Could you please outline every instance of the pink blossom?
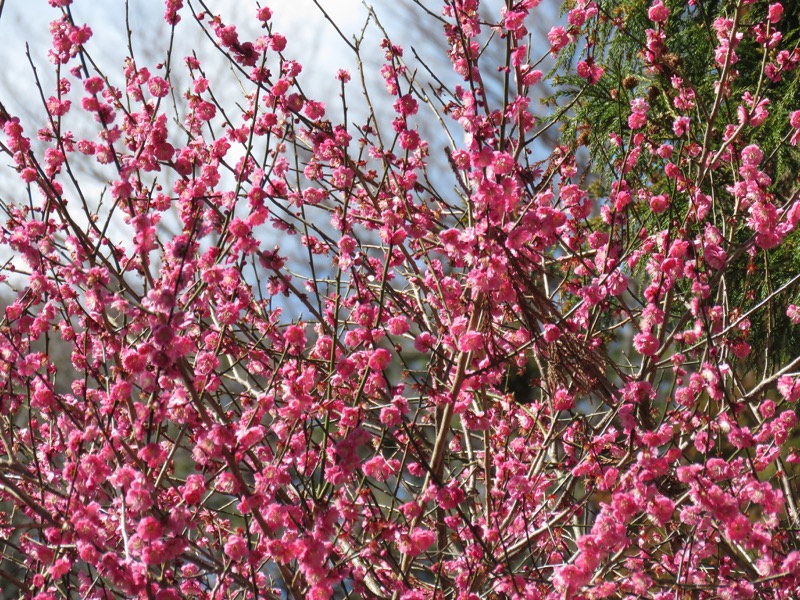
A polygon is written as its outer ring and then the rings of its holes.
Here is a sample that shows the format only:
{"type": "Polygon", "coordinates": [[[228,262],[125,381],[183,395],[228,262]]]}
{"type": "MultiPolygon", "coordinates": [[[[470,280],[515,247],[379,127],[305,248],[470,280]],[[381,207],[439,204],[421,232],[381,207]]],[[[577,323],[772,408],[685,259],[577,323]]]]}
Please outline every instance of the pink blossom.
{"type": "Polygon", "coordinates": [[[690,126],[690,122],[689,117],[681,116],[675,118],[673,124],[673,131],[677,137],[681,137],[685,136],[689,130],[690,126]]]}
{"type": "Polygon", "coordinates": [[[409,326],[408,322],[404,317],[400,316],[396,316],[389,319],[387,326],[388,331],[393,335],[401,335],[409,331],[409,326]]]}
{"type": "Polygon", "coordinates": [[[647,117],[645,113],[635,112],[628,116],[628,125],[630,129],[638,129],[644,126],[647,121],[647,117]]]}
{"type": "Polygon", "coordinates": [[[800,307],[793,304],[790,304],[787,308],[786,312],[787,318],[788,316],[792,323],[796,325],[800,324],[800,307]]]}
{"type": "Polygon", "coordinates": [[[564,411],[572,409],[575,403],[575,398],[566,390],[560,387],[553,396],[553,408],[558,411],[564,411]]]}
{"type": "Polygon", "coordinates": [[[62,557],[55,561],[50,568],[50,573],[53,579],[59,579],[68,573],[73,563],[66,557],[62,557]]]}
{"type": "Polygon", "coordinates": [[[423,332],[415,338],[414,345],[415,349],[420,352],[427,352],[432,348],[436,341],[432,334],[428,332],[423,332]]]}
{"type": "Polygon", "coordinates": [[[434,542],[436,538],[435,532],[424,528],[416,528],[410,532],[407,553],[410,556],[417,556],[429,548],[434,542]]]}
{"type": "Polygon", "coordinates": [[[151,516],[147,516],[142,519],[139,522],[136,529],[137,533],[142,540],[149,542],[158,539],[162,536],[164,529],[163,524],[157,519],[151,516]]]}
{"type": "Polygon", "coordinates": [[[656,0],[653,4],[648,10],[648,16],[651,21],[655,23],[662,23],[666,21],[670,13],[661,0],[656,0]]]}
{"type": "Polygon", "coordinates": [[[378,481],[385,481],[389,475],[393,474],[396,470],[396,467],[389,461],[380,456],[376,456],[364,463],[363,467],[364,474],[377,480],[378,481]]]}
{"type": "Polygon", "coordinates": [[[768,8],[768,18],[770,22],[774,24],[779,22],[783,14],[784,9],[781,3],[775,2],[777,3],[770,4],[768,8]]]}
{"type": "Polygon", "coordinates": [[[656,354],[659,350],[660,344],[657,338],[649,331],[641,332],[635,335],[633,342],[634,346],[639,353],[645,356],[651,356],[656,354]]]}
{"type": "Polygon", "coordinates": [[[195,505],[200,503],[205,489],[205,484],[203,476],[198,474],[192,474],[187,477],[186,482],[182,489],[183,498],[187,505],[195,505]]]}
{"type": "Polygon", "coordinates": [[[214,118],[216,111],[216,106],[210,102],[204,101],[200,101],[195,108],[195,114],[197,118],[204,121],[208,121],[214,118]]]}
{"type": "Polygon", "coordinates": [[[215,489],[220,492],[229,495],[236,494],[240,488],[240,482],[233,474],[228,471],[224,471],[218,475],[214,483],[215,489]]]}
{"type": "Polygon", "coordinates": [[[750,145],[741,150],[741,158],[745,165],[752,166],[758,166],[763,159],[763,153],[757,145],[750,145]]]}
{"type": "Polygon", "coordinates": [[[564,27],[562,26],[555,26],[548,32],[548,39],[551,45],[551,52],[556,53],[569,44],[569,38],[564,27]]]}
{"type": "Polygon", "coordinates": [[[659,496],[651,501],[651,504],[648,508],[648,512],[654,516],[654,517],[662,527],[667,525],[672,519],[675,508],[675,503],[670,499],[665,496],[659,496]]]}
{"type": "Polygon", "coordinates": [[[553,586],[565,597],[573,597],[584,585],[588,583],[591,577],[591,573],[589,569],[582,565],[573,565],[567,564],[557,568],[553,578],[553,586]]]}
{"type": "Polygon", "coordinates": [[[181,16],[177,13],[183,6],[183,0],[166,0],[166,7],[164,17],[167,22],[172,25],[176,25],[180,20],[181,16]]]}
{"type": "Polygon", "coordinates": [[[378,348],[372,352],[368,361],[369,368],[375,371],[381,371],[387,368],[391,361],[391,353],[384,348],[378,348]]]}
{"type": "Polygon", "coordinates": [[[546,342],[550,343],[555,341],[561,337],[561,330],[556,325],[552,324],[546,324],[543,328],[543,337],[546,342]]]}
{"type": "Polygon", "coordinates": [[[593,60],[589,59],[578,62],[576,72],[581,78],[586,79],[590,85],[596,84],[603,75],[604,71],[601,67],[595,64],[593,60]]]}
{"type": "Polygon", "coordinates": [[[781,395],[789,402],[797,402],[800,398],[800,380],[787,375],[779,377],[777,384],[777,388],[781,395]]]}
{"type": "Polygon", "coordinates": [[[483,337],[481,333],[476,331],[468,331],[461,336],[458,343],[458,349],[462,352],[473,352],[479,350],[483,347],[483,337]]]}
{"type": "Polygon", "coordinates": [[[661,194],[652,197],[649,202],[650,207],[653,212],[657,214],[663,213],[669,206],[669,197],[663,194],[661,194]]]}
{"type": "Polygon", "coordinates": [[[155,97],[162,98],[168,95],[170,87],[167,81],[160,77],[154,77],[149,80],[148,84],[148,88],[151,94],[155,97]]]}
{"type": "Polygon", "coordinates": [[[408,117],[417,113],[418,107],[418,103],[410,94],[406,94],[397,100],[394,105],[394,108],[396,112],[404,117],[408,117]]]}
{"type": "Polygon", "coordinates": [[[102,78],[97,76],[94,76],[89,78],[84,81],[84,89],[90,94],[97,94],[101,92],[104,88],[105,84],[102,78]]]}
{"type": "Polygon", "coordinates": [[[306,340],[305,329],[299,325],[291,325],[285,329],[284,338],[287,343],[288,344],[297,350],[304,348],[306,345],[306,340]]]}
{"type": "Polygon", "coordinates": [[[629,523],[633,517],[641,511],[638,500],[632,494],[624,492],[618,492],[613,495],[612,504],[615,516],[623,523],[629,523]]]}
{"type": "Polygon", "coordinates": [[[247,555],[247,543],[243,537],[239,535],[230,535],[228,538],[224,546],[224,552],[234,561],[240,561],[247,555]]]}

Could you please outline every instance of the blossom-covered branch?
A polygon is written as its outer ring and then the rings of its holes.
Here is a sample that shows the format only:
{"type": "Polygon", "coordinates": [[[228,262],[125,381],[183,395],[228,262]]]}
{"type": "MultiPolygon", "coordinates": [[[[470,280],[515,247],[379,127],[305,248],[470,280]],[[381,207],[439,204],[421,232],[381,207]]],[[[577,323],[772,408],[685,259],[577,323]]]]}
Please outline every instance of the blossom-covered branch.
{"type": "Polygon", "coordinates": [[[30,598],[455,598],[794,598],[800,592],[796,428],[800,384],[796,340],[799,192],[796,170],[800,106],[795,106],[800,20],[784,6],[749,0],[635,3],[567,1],[561,21],[538,1],[444,0],[436,11],[417,2],[418,17],[442,34],[448,48],[446,73],[388,34],[373,11],[362,34],[346,43],[359,72],[326,73],[291,58],[292,39],[275,30],[273,8],[252,6],[240,23],[228,22],[203,0],[167,0],[163,54],[154,65],[136,55],[129,29],[127,57],[118,72],[104,67],[90,27],[74,19],[71,0],[52,0],[50,79],[31,57],[40,121],[31,123],[0,106],[1,148],[14,184],[1,194],[3,277],[7,292],[0,328],[0,574],[2,586],[30,598]],[[321,76],[335,81],[339,97],[315,99],[305,83],[321,76]],[[199,35],[195,51],[179,57],[176,43],[192,26],[199,35]],[[382,88],[369,83],[370,53],[379,57],[382,88]],[[531,28],[552,21],[544,48],[531,28]],[[380,32],[380,45],[368,46],[369,29],[380,32]]]}

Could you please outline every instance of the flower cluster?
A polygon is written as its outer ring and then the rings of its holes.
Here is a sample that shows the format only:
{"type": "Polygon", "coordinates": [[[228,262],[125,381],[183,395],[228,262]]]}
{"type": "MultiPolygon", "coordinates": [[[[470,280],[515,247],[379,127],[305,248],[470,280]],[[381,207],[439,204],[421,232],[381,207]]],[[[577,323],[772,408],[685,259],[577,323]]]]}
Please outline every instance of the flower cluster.
{"type": "MultiPolygon", "coordinates": [[[[409,52],[385,36],[379,44],[381,89],[343,70],[331,75],[342,105],[312,97],[304,78],[324,75],[290,58],[291,40],[274,30],[273,8],[251,7],[256,31],[178,0],[166,0],[164,20],[175,37],[194,24],[239,83],[235,90],[213,76],[220,71],[202,49],[181,59],[169,43],[163,62],[150,68],[130,47],[121,73],[99,71],[90,27],[74,22],[69,1],[53,0],[50,58],[57,76],[42,88],[40,129],[0,107],[1,149],[17,187],[1,204],[0,244],[8,258],[0,275],[14,295],[4,297],[0,325],[0,498],[0,582],[26,597],[255,598],[537,599],[637,597],[793,598],[800,594],[796,433],[800,364],[792,345],[800,319],[796,254],[800,208],[796,178],[783,172],[800,137],[800,111],[777,93],[796,83],[798,61],[782,4],[732,0],[702,19],[706,53],[687,67],[676,53],[699,8],[662,0],[624,18],[589,0],[566,3],[566,21],[549,29],[544,48],[535,48],[535,31],[550,15],[538,0],[507,2],[498,10],[476,0],[446,0],[436,18],[449,48],[433,94],[409,52]],[[619,35],[635,45],[633,74],[623,75],[602,43],[619,35]],[[570,115],[600,107],[596,97],[613,104],[615,118],[569,126],[570,115]],[[543,76],[535,51],[557,61],[556,77],[543,76]],[[543,104],[544,86],[568,86],[543,104]],[[555,144],[549,136],[555,123],[566,132],[555,144]],[[366,98],[363,115],[353,108],[353,96],[366,98]]],[[[362,70],[367,42],[350,45],[362,70]]]]}

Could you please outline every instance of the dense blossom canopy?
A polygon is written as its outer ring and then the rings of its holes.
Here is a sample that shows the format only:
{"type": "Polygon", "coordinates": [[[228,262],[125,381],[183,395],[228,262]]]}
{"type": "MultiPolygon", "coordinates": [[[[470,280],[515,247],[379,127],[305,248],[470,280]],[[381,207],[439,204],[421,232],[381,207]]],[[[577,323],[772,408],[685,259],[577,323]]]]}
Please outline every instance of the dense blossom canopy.
{"type": "Polygon", "coordinates": [[[30,598],[389,598],[398,599],[797,598],[800,593],[797,403],[800,399],[798,181],[800,22],[796,9],[757,0],[568,0],[560,17],[538,0],[417,2],[407,7],[447,44],[448,72],[439,72],[384,31],[379,14],[369,13],[366,30],[382,32],[380,48],[359,37],[346,39],[361,72],[325,73],[291,59],[292,40],[274,29],[274,13],[289,8],[242,3],[239,23],[228,22],[200,0],[166,0],[164,55],[151,65],[130,48],[117,72],[96,63],[92,29],[73,18],[72,0],[51,0],[50,63],[30,70],[41,95],[37,122],[16,116],[0,103],[0,147],[11,184],[0,194],[2,277],[6,288],[0,320],[0,588],[30,598]],[[226,67],[206,68],[211,52],[177,56],[172,43],[192,27],[226,67]],[[302,84],[310,77],[335,80],[339,97],[314,99],[302,84]],[[381,89],[369,85],[369,57],[380,56],[381,89]]]}

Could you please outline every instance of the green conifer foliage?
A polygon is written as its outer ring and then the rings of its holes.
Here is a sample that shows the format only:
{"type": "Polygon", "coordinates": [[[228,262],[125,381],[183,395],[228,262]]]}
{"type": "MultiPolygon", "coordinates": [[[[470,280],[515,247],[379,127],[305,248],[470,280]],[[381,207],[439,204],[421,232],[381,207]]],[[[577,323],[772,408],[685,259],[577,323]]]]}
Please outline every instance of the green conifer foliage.
{"type": "MultiPolygon", "coordinates": [[[[713,158],[719,153],[719,168],[703,169],[695,160],[695,171],[688,173],[690,184],[713,198],[714,221],[723,235],[722,249],[735,256],[714,279],[716,294],[750,321],[752,351],[744,363],[750,368],[769,369],[769,365],[800,354],[800,339],[791,336],[786,307],[798,301],[798,291],[791,279],[800,272],[800,235],[795,231],[774,249],[756,249],[753,231],[743,225],[748,216],[730,190],[740,179],[737,151],[753,143],[763,150],[762,170],[772,179],[767,188],[776,207],[787,208],[797,199],[800,168],[800,150],[789,141],[794,131],[789,124],[790,114],[800,107],[800,68],[775,71],[774,64],[798,59],[800,38],[800,3],[784,3],[784,12],[775,27],[761,32],[768,37],[776,35],[776,48],[767,52],[747,34],[736,48],[736,63],[720,64],[715,57],[721,20],[728,19],[738,32],[752,32],[755,25],[767,21],[768,3],[749,4],[727,0],[665,1],[671,17],[663,24],[663,50],[655,61],[648,61],[648,36],[656,26],[647,15],[651,3],[640,0],[599,2],[600,15],[590,40],[580,39],[560,52],[554,71],[570,73],[559,80],[560,87],[551,101],[569,107],[573,118],[564,120],[561,143],[583,160],[584,173],[599,206],[607,202],[615,184],[623,180],[635,187],[646,185],[653,195],[664,194],[673,200],[662,214],[639,209],[627,223],[626,236],[637,236],[643,229],[651,231],[702,227],[687,218],[687,194],[676,193],[676,180],[645,154],[633,161],[629,152],[635,135],[645,135],[645,144],[654,147],[667,144],[674,148],[672,162],[695,153],[713,158]],[[694,92],[691,126],[685,134],[674,130],[679,85],[694,92]],[[602,67],[605,74],[593,85],[566,67],[582,60],[588,60],[602,67]],[[649,107],[645,126],[633,130],[629,125],[632,100],[644,100],[649,107]],[[724,123],[738,124],[733,141],[726,141],[724,123]],[[719,81],[726,81],[727,93],[718,94],[719,81]],[[763,121],[753,127],[753,118],[763,121]]],[[[644,264],[633,268],[634,275],[643,273],[644,264]]],[[[685,307],[677,306],[676,317],[685,307]]]]}

